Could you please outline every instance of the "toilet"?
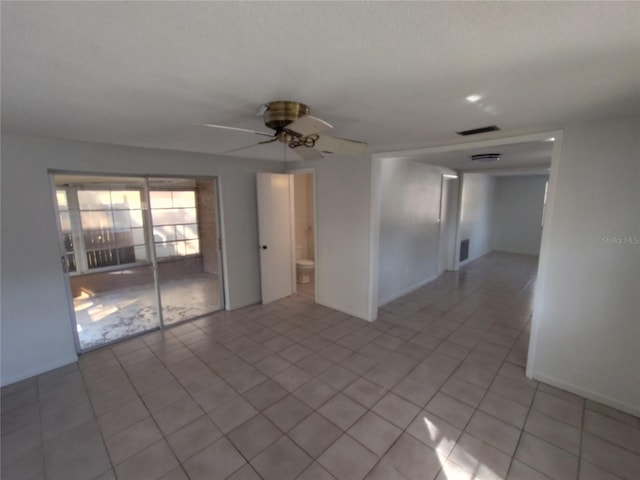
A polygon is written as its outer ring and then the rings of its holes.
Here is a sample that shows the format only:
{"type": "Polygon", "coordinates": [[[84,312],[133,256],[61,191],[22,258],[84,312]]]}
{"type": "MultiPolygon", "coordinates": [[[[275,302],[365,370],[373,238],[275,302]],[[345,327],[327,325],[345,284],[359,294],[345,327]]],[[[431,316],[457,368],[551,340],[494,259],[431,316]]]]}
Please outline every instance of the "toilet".
{"type": "Polygon", "coordinates": [[[297,283],[301,284],[305,284],[310,283],[313,277],[314,269],[314,261],[302,258],[302,246],[296,246],[296,275],[297,283]]]}

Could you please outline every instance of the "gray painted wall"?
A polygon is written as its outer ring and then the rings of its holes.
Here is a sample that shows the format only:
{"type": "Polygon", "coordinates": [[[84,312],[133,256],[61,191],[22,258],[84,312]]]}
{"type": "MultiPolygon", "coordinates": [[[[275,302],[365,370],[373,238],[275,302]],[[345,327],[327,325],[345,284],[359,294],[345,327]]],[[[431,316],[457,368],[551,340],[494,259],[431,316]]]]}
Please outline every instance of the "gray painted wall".
{"type": "Polygon", "coordinates": [[[640,415],[640,266],[640,121],[636,118],[614,119],[566,127],[559,146],[559,159],[552,172],[549,193],[550,208],[545,219],[528,363],[528,373],[540,380],[636,415],[640,415]]]}
{"type": "Polygon", "coordinates": [[[380,222],[378,303],[382,305],[438,277],[440,227],[438,222],[441,188],[441,174],[451,171],[426,164],[394,159],[384,159],[381,164],[380,179],[381,197],[380,222]]]}
{"type": "Polygon", "coordinates": [[[457,251],[461,240],[470,239],[468,260],[460,263],[463,265],[488,253],[492,250],[492,225],[494,214],[495,178],[486,174],[472,173],[465,173],[462,177],[462,191],[460,209],[461,207],[457,251]]]}
{"type": "Polygon", "coordinates": [[[492,249],[505,252],[538,255],[542,234],[542,220],[545,186],[548,179],[548,175],[533,175],[529,176],[516,176],[496,177],[495,184],[494,210],[492,230],[492,249]]]}
{"type": "MultiPolygon", "coordinates": [[[[219,178],[223,232],[223,257],[226,280],[227,308],[233,309],[259,302],[261,298],[259,267],[256,185],[256,171],[283,172],[284,162],[250,160],[189,153],[10,135],[2,135],[2,208],[1,377],[3,385],[76,361],[71,312],[67,301],[58,245],[54,204],[48,173],[49,169],[91,173],[215,176],[219,178]]],[[[316,262],[319,274],[317,302],[362,318],[369,318],[369,291],[370,159],[331,157],[317,163],[316,171],[318,235],[316,262]]]]}
{"type": "Polygon", "coordinates": [[[53,199],[47,169],[55,169],[81,172],[219,176],[222,195],[222,213],[225,230],[225,238],[228,308],[234,308],[260,302],[259,263],[257,241],[255,174],[257,170],[282,170],[282,163],[223,158],[206,155],[7,135],[2,136],[2,301],[1,305],[2,325],[2,385],[75,361],[76,355],[73,340],[73,328],[60,261],[53,199]]]}

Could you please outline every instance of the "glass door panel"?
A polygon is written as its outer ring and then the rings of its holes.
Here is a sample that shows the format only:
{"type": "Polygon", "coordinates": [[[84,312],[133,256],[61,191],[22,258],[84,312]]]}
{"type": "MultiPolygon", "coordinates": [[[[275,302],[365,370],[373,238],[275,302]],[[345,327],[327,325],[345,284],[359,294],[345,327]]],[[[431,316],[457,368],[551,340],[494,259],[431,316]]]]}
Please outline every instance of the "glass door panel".
{"type": "Polygon", "coordinates": [[[151,260],[147,229],[148,208],[146,204],[145,182],[143,178],[75,175],[54,175],[61,240],[73,302],[78,341],[80,351],[86,351],[133,335],[160,327],[154,271],[151,260]]]}
{"type": "Polygon", "coordinates": [[[153,227],[153,242],[157,264],[163,321],[165,326],[220,310],[222,306],[217,224],[217,208],[215,180],[210,179],[160,178],[149,178],[149,190],[150,210],[153,227]]]}

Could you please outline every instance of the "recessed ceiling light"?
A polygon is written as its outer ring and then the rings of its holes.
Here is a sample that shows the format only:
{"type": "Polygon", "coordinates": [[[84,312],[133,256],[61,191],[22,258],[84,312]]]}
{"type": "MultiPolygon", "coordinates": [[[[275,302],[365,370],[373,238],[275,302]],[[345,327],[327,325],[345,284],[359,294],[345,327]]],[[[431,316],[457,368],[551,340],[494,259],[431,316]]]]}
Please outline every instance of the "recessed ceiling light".
{"type": "Polygon", "coordinates": [[[473,94],[466,97],[466,101],[471,102],[469,103],[474,103],[482,99],[482,96],[477,94],[473,94]]]}
{"type": "Polygon", "coordinates": [[[544,141],[548,142],[552,142],[555,141],[555,137],[549,137],[548,139],[547,137],[544,141]]]}

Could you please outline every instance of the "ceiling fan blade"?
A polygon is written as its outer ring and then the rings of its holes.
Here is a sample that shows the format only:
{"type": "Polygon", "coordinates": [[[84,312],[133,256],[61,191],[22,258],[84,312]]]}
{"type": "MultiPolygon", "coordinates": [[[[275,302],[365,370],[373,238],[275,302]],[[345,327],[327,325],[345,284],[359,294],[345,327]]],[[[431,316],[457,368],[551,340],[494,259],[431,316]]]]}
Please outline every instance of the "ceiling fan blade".
{"type": "Polygon", "coordinates": [[[360,156],[369,154],[368,143],[358,141],[335,137],[321,135],[315,143],[314,148],[322,152],[327,152],[350,156],[360,156]]]}
{"type": "Polygon", "coordinates": [[[285,129],[300,135],[304,137],[310,135],[319,133],[334,128],[329,123],[315,117],[308,115],[304,115],[286,126],[285,129]]]}
{"type": "Polygon", "coordinates": [[[316,161],[324,158],[322,154],[316,150],[308,147],[301,146],[299,147],[291,149],[303,160],[310,161],[316,161]]]}
{"type": "Polygon", "coordinates": [[[217,154],[222,155],[233,153],[247,149],[257,146],[265,142],[259,142],[257,143],[248,145],[217,153],[217,154]]]}
{"type": "Polygon", "coordinates": [[[207,127],[214,128],[229,130],[242,132],[255,134],[269,137],[273,137],[273,134],[241,128],[221,125],[204,123],[195,123],[198,125],[207,127]]]}

